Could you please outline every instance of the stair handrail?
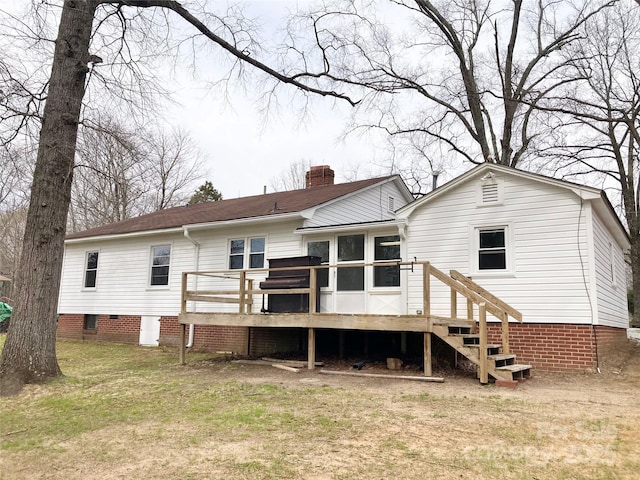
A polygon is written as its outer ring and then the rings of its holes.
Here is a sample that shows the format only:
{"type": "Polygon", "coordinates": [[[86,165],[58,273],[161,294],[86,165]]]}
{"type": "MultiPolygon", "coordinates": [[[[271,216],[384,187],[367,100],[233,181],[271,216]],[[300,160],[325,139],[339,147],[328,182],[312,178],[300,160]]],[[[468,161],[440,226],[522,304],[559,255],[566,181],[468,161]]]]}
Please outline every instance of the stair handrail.
{"type": "Polygon", "coordinates": [[[484,302],[485,304],[486,311],[490,313],[499,319],[502,319],[505,310],[491,301],[491,300],[477,293],[459,281],[455,280],[451,277],[428,262],[424,262],[430,266],[428,268],[429,274],[433,276],[468,299],[472,300],[475,304],[479,305],[484,302]]]}
{"type": "Polygon", "coordinates": [[[468,288],[481,296],[507,313],[517,321],[522,322],[522,313],[511,306],[488,291],[468,277],[455,270],[450,270],[450,277],[463,284],[468,288]]]}

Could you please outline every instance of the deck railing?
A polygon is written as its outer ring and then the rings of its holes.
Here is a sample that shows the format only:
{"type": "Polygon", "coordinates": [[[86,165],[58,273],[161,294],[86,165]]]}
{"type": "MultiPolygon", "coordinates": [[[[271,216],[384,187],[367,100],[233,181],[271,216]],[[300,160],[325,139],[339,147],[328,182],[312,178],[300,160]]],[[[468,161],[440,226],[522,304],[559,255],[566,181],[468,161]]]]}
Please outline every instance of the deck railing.
{"type": "MultiPolygon", "coordinates": [[[[308,314],[316,314],[317,276],[318,269],[334,269],[360,267],[369,268],[388,266],[395,266],[402,270],[408,270],[407,275],[417,276],[422,268],[422,314],[427,322],[427,334],[432,331],[433,321],[444,321],[442,316],[432,315],[432,277],[450,289],[450,313],[444,318],[451,323],[464,323],[469,325],[479,333],[480,369],[481,382],[487,375],[487,342],[488,337],[487,314],[491,314],[500,321],[503,353],[510,354],[509,335],[509,317],[522,322],[522,314],[518,311],[486,290],[471,279],[454,270],[447,274],[427,262],[422,261],[406,262],[392,262],[352,263],[336,265],[325,265],[241,270],[226,270],[195,272],[183,272],[182,279],[181,313],[188,313],[188,302],[202,302],[224,304],[238,304],[238,314],[258,314],[253,308],[255,298],[266,295],[291,294],[308,294],[308,314]],[[305,288],[277,289],[262,290],[254,287],[271,272],[303,270],[310,272],[310,286],[305,288]],[[197,289],[198,280],[193,281],[193,289],[188,288],[190,276],[196,279],[205,278],[223,281],[232,281],[237,287],[221,289],[197,289]],[[464,300],[466,309],[466,318],[459,318],[458,301],[461,296],[464,300]],[[477,320],[474,318],[476,309],[478,313],[477,320]]],[[[430,335],[425,341],[425,357],[430,357],[430,335]]]]}

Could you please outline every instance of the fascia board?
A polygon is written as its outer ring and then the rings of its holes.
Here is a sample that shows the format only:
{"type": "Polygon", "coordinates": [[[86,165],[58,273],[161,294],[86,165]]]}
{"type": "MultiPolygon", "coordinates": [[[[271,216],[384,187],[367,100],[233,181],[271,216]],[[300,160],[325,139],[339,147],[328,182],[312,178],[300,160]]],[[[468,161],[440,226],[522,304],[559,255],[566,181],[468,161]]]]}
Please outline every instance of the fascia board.
{"type": "Polygon", "coordinates": [[[380,230],[387,229],[390,227],[405,227],[408,223],[405,221],[391,220],[384,222],[371,222],[351,224],[316,227],[309,227],[296,229],[293,233],[297,235],[333,233],[350,231],[365,230],[380,230]]]}
{"type": "Polygon", "coordinates": [[[181,226],[168,229],[160,229],[144,231],[139,231],[127,233],[119,234],[102,235],[89,237],[85,237],[70,239],[66,239],[64,243],[67,244],[76,244],[88,242],[92,242],[122,239],[126,239],[138,237],[177,233],[182,233],[183,229],[181,226]]]}

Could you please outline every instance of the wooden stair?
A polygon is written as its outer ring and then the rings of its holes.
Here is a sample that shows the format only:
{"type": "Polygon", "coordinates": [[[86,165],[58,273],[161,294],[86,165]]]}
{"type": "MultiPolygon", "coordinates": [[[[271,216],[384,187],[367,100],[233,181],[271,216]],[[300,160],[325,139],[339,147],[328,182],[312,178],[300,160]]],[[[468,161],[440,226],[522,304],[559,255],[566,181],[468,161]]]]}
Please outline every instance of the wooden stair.
{"type": "MultiPolygon", "coordinates": [[[[473,332],[475,325],[474,321],[470,320],[465,324],[443,323],[433,324],[433,333],[476,365],[480,366],[480,335],[473,332]]],[[[497,380],[516,381],[522,381],[531,377],[532,365],[516,364],[516,355],[512,354],[501,353],[502,345],[498,344],[487,344],[487,367],[489,376],[497,380]]]]}

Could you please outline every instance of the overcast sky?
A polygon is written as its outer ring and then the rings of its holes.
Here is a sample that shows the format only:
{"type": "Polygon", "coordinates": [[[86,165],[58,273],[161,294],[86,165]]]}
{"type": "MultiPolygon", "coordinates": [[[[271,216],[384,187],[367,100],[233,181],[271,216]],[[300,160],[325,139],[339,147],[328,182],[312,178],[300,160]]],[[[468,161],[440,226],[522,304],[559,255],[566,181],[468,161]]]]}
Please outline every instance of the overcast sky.
{"type": "MultiPolygon", "coordinates": [[[[182,86],[175,98],[180,104],[172,107],[167,117],[168,123],[181,125],[191,133],[208,160],[208,177],[226,199],[263,193],[264,187],[269,191],[272,178],[285,170],[294,162],[304,160],[313,165],[330,165],[336,173],[336,181],[343,181],[345,173],[360,164],[358,175],[362,178],[372,174],[385,174],[371,163],[383,157],[382,151],[376,150],[370,138],[361,138],[353,134],[344,141],[341,137],[352,108],[347,102],[317,96],[312,100],[310,109],[304,116],[290,101],[288,94],[294,95],[294,87],[284,86],[279,88],[280,107],[267,117],[260,110],[259,96],[264,87],[251,84],[231,91],[227,102],[218,94],[207,92],[200,83],[190,81],[189,73],[183,72],[175,80],[182,86]]],[[[281,27],[288,9],[307,3],[288,0],[264,0],[249,2],[242,2],[248,15],[256,18],[262,25],[266,40],[281,27]]],[[[199,65],[200,78],[213,78],[221,73],[210,65],[199,65]]]]}
{"type": "Polygon", "coordinates": [[[204,93],[185,81],[184,88],[177,97],[179,104],[173,107],[167,117],[168,123],[182,125],[197,142],[207,159],[208,177],[225,198],[261,194],[265,185],[270,189],[271,179],[288,168],[291,163],[301,160],[309,161],[311,165],[329,164],[336,173],[336,181],[340,181],[347,170],[359,164],[364,165],[363,174],[376,154],[372,144],[356,136],[350,136],[344,141],[340,138],[349,115],[349,104],[335,105],[331,100],[319,99],[314,101],[311,111],[304,115],[285,104],[266,118],[259,108],[257,101],[239,92],[234,92],[228,102],[204,93]]]}

